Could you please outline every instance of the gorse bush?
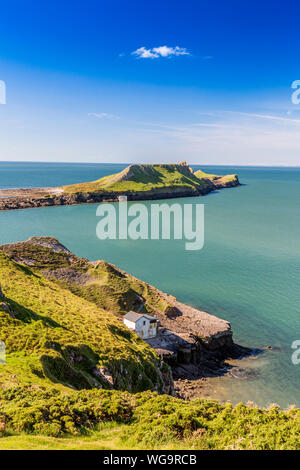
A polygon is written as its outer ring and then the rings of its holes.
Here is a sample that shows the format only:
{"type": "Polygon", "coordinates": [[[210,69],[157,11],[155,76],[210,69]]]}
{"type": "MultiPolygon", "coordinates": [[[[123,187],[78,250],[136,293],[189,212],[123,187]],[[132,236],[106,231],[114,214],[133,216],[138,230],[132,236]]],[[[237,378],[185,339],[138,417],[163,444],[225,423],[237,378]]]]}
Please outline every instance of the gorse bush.
{"type": "Polygon", "coordinates": [[[0,392],[1,408],[0,421],[5,423],[6,427],[15,431],[55,436],[62,435],[66,433],[76,435],[94,427],[99,423],[111,421],[126,423],[130,421],[133,412],[129,394],[99,390],[87,390],[69,394],[63,393],[54,388],[46,390],[29,387],[17,387],[17,388],[0,392]]]}
{"type": "Polygon", "coordinates": [[[234,406],[230,404],[221,404],[216,401],[200,399],[188,402],[166,395],[161,395],[151,392],[145,392],[134,395],[124,392],[104,390],[92,390],[65,392],[55,388],[49,389],[34,387],[16,387],[0,392],[0,436],[8,432],[21,432],[58,437],[69,435],[77,436],[92,432],[105,423],[116,423],[116,427],[123,424],[120,440],[130,448],[155,448],[173,446],[177,448],[212,449],[300,449],[300,409],[293,409],[284,412],[277,407],[262,409],[241,404],[234,406]]]}
{"type": "Polygon", "coordinates": [[[262,409],[241,404],[234,406],[230,404],[221,404],[216,401],[200,399],[189,402],[185,402],[169,396],[156,396],[149,394],[146,400],[142,397],[135,410],[136,426],[127,428],[126,438],[130,440],[134,446],[139,444],[145,447],[153,447],[175,441],[180,442],[185,441],[188,447],[203,449],[300,449],[300,409],[292,409],[284,412],[277,406],[267,409],[262,409]]]}

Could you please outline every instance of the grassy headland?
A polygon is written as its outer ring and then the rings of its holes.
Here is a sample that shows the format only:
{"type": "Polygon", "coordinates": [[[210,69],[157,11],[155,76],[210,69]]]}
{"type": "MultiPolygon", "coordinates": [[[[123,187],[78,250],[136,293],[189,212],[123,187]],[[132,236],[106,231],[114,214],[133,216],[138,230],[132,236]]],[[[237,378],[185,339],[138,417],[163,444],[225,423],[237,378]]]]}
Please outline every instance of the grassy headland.
{"type": "Polygon", "coordinates": [[[149,312],[166,311],[171,307],[156,289],[102,261],[93,263],[74,255],[52,237],[39,237],[25,242],[2,246],[0,252],[0,338],[6,345],[6,364],[0,364],[0,449],[243,449],[300,449],[300,410],[295,408],[284,411],[275,405],[264,410],[249,404],[230,405],[202,399],[184,401],[166,394],[161,395],[165,375],[169,373],[168,367],[160,361],[155,352],[133,332],[128,330],[119,319],[124,312],[137,305],[149,312]]]}
{"type": "MultiPolygon", "coordinates": [[[[161,364],[154,351],[134,333],[128,330],[116,316],[102,306],[106,303],[100,296],[96,302],[93,297],[93,283],[100,286],[100,294],[109,289],[105,284],[105,270],[99,274],[99,266],[94,268],[83,261],[74,257],[73,275],[88,276],[89,266],[91,273],[91,296],[88,295],[89,289],[74,293],[69,289],[66,282],[52,279],[42,273],[41,268],[47,272],[50,266],[70,266],[67,259],[73,257],[67,250],[54,252],[46,247],[28,244],[26,250],[22,250],[23,262],[18,263],[0,250],[0,282],[4,296],[0,301],[0,340],[5,341],[7,365],[0,366],[0,388],[28,384],[47,386],[57,383],[59,388],[64,387],[76,389],[110,388],[112,381],[115,388],[136,392],[148,389],[161,390],[163,386],[161,364]],[[34,256],[39,259],[40,266],[34,266],[34,256]]],[[[113,308],[117,305],[122,294],[114,296],[113,287],[106,302],[113,308]]],[[[129,291],[127,300],[124,292],[124,306],[129,300],[129,291]]]]}
{"type": "Polygon", "coordinates": [[[63,190],[67,193],[108,191],[124,193],[128,191],[132,192],[143,191],[147,191],[170,189],[186,189],[195,190],[199,188],[203,188],[209,185],[209,181],[204,177],[198,178],[186,164],[156,164],[150,165],[144,164],[135,164],[128,167],[119,173],[104,177],[94,182],[65,186],[63,190]]]}
{"type": "MultiPolygon", "coordinates": [[[[129,192],[140,192],[163,191],[167,190],[180,191],[188,190],[192,192],[207,191],[212,189],[214,178],[201,171],[195,172],[184,162],[177,164],[139,164],[131,165],[119,173],[107,176],[92,182],[65,186],[63,189],[65,193],[71,194],[83,192],[114,192],[122,194],[129,192]]],[[[226,175],[224,178],[231,182],[235,179],[238,182],[236,175],[226,175]]],[[[214,175],[215,179],[220,178],[214,175]]]]}
{"type": "Polygon", "coordinates": [[[0,190],[0,210],[7,210],[45,206],[79,204],[86,203],[97,203],[107,201],[118,201],[118,196],[125,195],[130,200],[141,200],[162,199],[180,197],[201,196],[218,189],[240,185],[237,175],[227,175],[219,177],[215,175],[207,175],[201,171],[195,172],[184,162],[177,164],[139,164],[131,165],[119,173],[101,178],[95,181],[69,185],[61,187],[6,190],[0,190]]]}
{"type": "Polygon", "coordinates": [[[223,175],[222,176],[213,174],[208,174],[202,171],[203,170],[199,170],[194,173],[194,175],[201,180],[201,179],[205,179],[210,181],[215,185],[216,189],[219,189],[225,187],[231,187],[239,185],[239,182],[237,174],[233,174],[223,175]]]}

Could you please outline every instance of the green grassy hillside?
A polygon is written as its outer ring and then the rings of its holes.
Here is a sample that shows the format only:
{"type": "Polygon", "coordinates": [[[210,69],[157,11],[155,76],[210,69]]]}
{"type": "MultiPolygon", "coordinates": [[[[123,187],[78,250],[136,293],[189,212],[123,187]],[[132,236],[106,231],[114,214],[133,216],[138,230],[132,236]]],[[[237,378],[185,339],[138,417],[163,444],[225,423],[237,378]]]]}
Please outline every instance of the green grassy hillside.
{"type": "Polygon", "coordinates": [[[192,169],[184,162],[180,164],[164,164],[142,165],[141,164],[131,165],[120,173],[104,177],[94,182],[77,184],[66,186],[64,188],[64,193],[91,192],[126,192],[171,190],[176,191],[189,190],[195,193],[200,190],[204,190],[212,186],[211,181],[205,177],[198,177],[194,174],[192,169]]]}
{"type": "Polygon", "coordinates": [[[197,178],[211,181],[217,188],[217,189],[220,187],[224,187],[234,185],[234,186],[239,184],[239,182],[237,174],[233,174],[223,175],[222,176],[213,174],[208,174],[202,171],[203,170],[199,170],[194,173],[194,174],[197,178]]]}
{"type": "MultiPolygon", "coordinates": [[[[89,298],[88,291],[80,297],[68,289],[63,282],[58,282],[43,274],[40,268],[27,265],[33,262],[33,254],[37,255],[44,268],[67,264],[67,258],[73,256],[68,252],[53,252],[46,247],[29,244],[28,252],[23,251],[23,262],[16,263],[0,250],[0,285],[6,298],[0,299],[0,339],[6,343],[7,364],[0,367],[0,388],[25,384],[34,384],[48,386],[52,383],[57,383],[61,386],[77,389],[99,387],[109,388],[113,382],[114,388],[136,392],[147,389],[162,390],[162,381],[159,361],[154,351],[135,334],[127,329],[115,315],[101,307],[105,301],[96,302],[89,298]]],[[[74,257],[74,271],[82,275],[85,261],[74,257]]],[[[101,277],[105,274],[100,274],[96,281],[101,283],[101,277]]]]}
{"type": "Polygon", "coordinates": [[[156,288],[145,283],[123,271],[111,264],[101,260],[92,263],[83,258],[78,258],[59,243],[55,238],[47,237],[33,237],[27,241],[0,246],[0,248],[9,258],[29,267],[32,271],[49,279],[63,289],[69,290],[76,295],[120,318],[131,309],[146,313],[153,314],[158,310],[163,313],[171,306],[156,288]]]}

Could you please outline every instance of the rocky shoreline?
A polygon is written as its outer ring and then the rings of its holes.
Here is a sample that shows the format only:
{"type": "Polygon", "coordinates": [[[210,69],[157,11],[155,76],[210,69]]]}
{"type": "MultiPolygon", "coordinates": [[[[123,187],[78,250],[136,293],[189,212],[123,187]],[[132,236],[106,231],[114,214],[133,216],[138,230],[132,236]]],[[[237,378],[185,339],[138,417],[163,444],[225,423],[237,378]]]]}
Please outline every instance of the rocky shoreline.
{"type": "Polygon", "coordinates": [[[203,351],[201,362],[190,364],[178,364],[172,367],[174,390],[178,397],[185,400],[190,400],[196,398],[212,398],[220,399],[218,390],[222,383],[220,379],[227,378],[227,385],[229,379],[234,381],[252,379],[256,377],[256,373],[246,367],[247,359],[251,357],[254,361],[263,351],[243,347],[234,343],[231,349],[221,349],[216,352],[207,351],[203,351]]]}
{"type": "Polygon", "coordinates": [[[229,361],[236,360],[241,360],[246,357],[259,355],[262,351],[241,346],[233,342],[233,335],[230,323],[207,313],[181,303],[164,293],[169,303],[173,303],[174,311],[171,307],[165,316],[157,314],[160,324],[157,337],[146,340],[149,345],[154,348],[161,359],[171,367],[175,393],[179,398],[190,399],[198,397],[211,396],[213,378],[220,377],[231,373],[232,366],[229,361]]]}

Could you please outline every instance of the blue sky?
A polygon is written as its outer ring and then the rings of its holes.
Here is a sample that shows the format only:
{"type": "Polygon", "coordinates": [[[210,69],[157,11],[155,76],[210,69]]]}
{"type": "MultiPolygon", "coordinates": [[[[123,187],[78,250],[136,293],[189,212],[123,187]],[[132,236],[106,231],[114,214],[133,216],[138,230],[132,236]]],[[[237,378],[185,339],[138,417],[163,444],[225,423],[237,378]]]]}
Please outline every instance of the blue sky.
{"type": "Polygon", "coordinates": [[[118,1],[114,0],[31,1],[12,0],[1,5],[0,24],[0,79],[6,83],[6,105],[0,105],[0,160],[107,162],[175,162],[183,159],[195,164],[270,165],[300,165],[300,105],[291,103],[292,81],[300,79],[299,60],[299,7],[292,1],[192,1],[118,1]]]}

